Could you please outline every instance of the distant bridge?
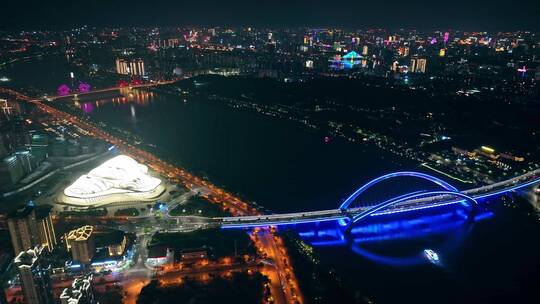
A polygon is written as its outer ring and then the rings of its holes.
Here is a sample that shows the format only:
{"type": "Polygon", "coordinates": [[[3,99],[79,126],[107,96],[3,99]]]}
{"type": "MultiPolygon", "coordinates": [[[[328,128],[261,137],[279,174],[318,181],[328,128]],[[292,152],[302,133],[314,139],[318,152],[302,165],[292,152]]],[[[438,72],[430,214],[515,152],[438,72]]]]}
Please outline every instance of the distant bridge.
{"type": "Polygon", "coordinates": [[[461,191],[441,179],[423,173],[407,171],[387,174],[372,180],[356,190],[336,209],[302,212],[221,218],[221,228],[240,228],[274,226],[326,221],[347,220],[350,228],[357,222],[367,217],[379,215],[413,211],[456,204],[467,204],[473,211],[478,205],[478,200],[489,198],[519,189],[535,185],[540,183],[540,168],[525,174],[500,182],[472,189],[461,191]],[[388,199],[373,206],[367,206],[351,207],[352,203],[358,199],[366,191],[375,185],[383,181],[401,177],[412,177],[430,182],[440,189],[435,191],[422,190],[408,193],[388,199]]]}

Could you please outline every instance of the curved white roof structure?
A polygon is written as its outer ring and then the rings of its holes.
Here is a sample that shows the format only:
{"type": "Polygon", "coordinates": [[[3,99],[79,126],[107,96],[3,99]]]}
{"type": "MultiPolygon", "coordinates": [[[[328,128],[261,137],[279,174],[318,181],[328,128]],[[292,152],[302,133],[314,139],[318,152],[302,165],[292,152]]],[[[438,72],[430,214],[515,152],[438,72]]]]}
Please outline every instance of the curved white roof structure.
{"type": "Polygon", "coordinates": [[[66,198],[66,203],[80,205],[84,204],[97,205],[103,205],[104,203],[99,201],[104,199],[110,202],[111,195],[116,196],[116,200],[124,201],[128,200],[147,200],[155,197],[163,192],[163,187],[160,179],[153,177],[148,174],[148,168],[144,165],[138,163],[129,156],[119,155],[109,160],[92,170],[87,174],[80,177],[63,191],[66,198]],[[121,197],[122,193],[129,197],[121,197]]]}

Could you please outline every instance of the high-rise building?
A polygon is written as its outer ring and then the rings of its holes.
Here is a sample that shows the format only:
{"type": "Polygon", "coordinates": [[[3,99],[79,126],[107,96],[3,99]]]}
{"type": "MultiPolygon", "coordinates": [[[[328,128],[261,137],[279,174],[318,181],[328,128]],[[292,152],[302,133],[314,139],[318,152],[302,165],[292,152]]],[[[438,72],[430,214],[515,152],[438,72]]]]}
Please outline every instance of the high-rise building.
{"type": "Polygon", "coordinates": [[[420,58],[422,59],[418,59],[417,64],[417,68],[416,72],[419,73],[424,73],[426,72],[427,60],[428,59],[420,58]]]}
{"type": "Polygon", "coordinates": [[[178,47],[180,44],[180,40],[177,38],[168,38],[170,39],[163,40],[159,40],[158,43],[159,47],[166,48],[171,48],[178,47]]]}
{"type": "Polygon", "coordinates": [[[439,53],[439,57],[445,57],[446,53],[446,49],[445,48],[441,48],[443,49],[440,49],[439,53]]]}
{"type": "Polygon", "coordinates": [[[364,55],[364,56],[368,55],[368,52],[369,50],[367,45],[365,45],[363,46],[362,55],[364,55]]]}
{"type": "Polygon", "coordinates": [[[144,62],[142,59],[135,59],[137,60],[130,61],[130,74],[133,75],[139,76],[143,76],[145,75],[145,71],[144,62]]]}
{"type": "Polygon", "coordinates": [[[35,211],[35,216],[38,236],[39,242],[42,247],[46,249],[50,252],[54,250],[57,245],[57,241],[54,227],[51,214],[51,206],[39,206],[35,211]]]}
{"type": "Polygon", "coordinates": [[[116,61],[116,71],[118,74],[127,75],[129,74],[128,67],[128,63],[125,59],[117,58],[116,61]]]}
{"type": "Polygon", "coordinates": [[[32,156],[29,150],[30,149],[22,148],[18,148],[15,154],[19,160],[23,168],[24,174],[25,175],[30,174],[37,166],[37,164],[35,160],[32,156]]]}
{"type": "Polygon", "coordinates": [[[400,56],[405,57],[409,56],[410,49],[408,48],[410,47],[408,47],[403,46],[398,48],[398,53],[400,56]]]}
{"type": "Polygon", "coordinates": [[[0,136],[0,158],[4,158],[8,153],[6,145],[5,146],[4,140],[2,136],[0,136]]]}
{"type": "Polygon", "coordinates": [[[51,152],[52,156],[65,156],[66,154],[67,143],[64,137],[58,137],[54,139],[51,145],[51,152]]]}
{"type": "Polygon", "coordinates": [[[411,59],[411,63],[409,69],[410,72],[415,73],[425,73],[426,71],[427,60],[423,58],[416,58],[416,57],[411,59]]]}
{"type": "Polygon", "coordinates": [[[92,281],[93,279],[93,274],[89,273],[82,277],[76,279],[72,282],[72,286],[69,288],[65,288],[60,296],[60,304],[93,304],[97,303],[95,299],[93,285],[92,281]]]}
{"type": "Polygon", "coordinates": [[[50,206],[41,206],[37,208],[31,203],[22,208],[8,214],[7,222],[13,248],[15,253],[27,250],[36,246],[42,247],[50,252],[54,249],[57,243],[53,224],[50,212],[51,208],[50,206]]]}
{"type": "Polygon", "coordinates": [[[93,235],[93,226],[86,225],[71,231],[67,234],[65,238],[66,242],[67,250],[71,250],[73,260],[85,264],[89,264],[94,255],[95,251],[95,247],[93,235]]]}
{"type": "Polygon", "coordinates": [[[24,303],[29,304],[45,304],[52,303],[49,273],[51,267],[46,265],[41,256],[41,249],[37,247],[34,249],[30,249],[26,251],[21,251],[14,260],[14,262],[19,272],[21,288],[24,296],[24,303]]]}
{"type": "Polygon", "coordinates": [[[398,61],[394,61],[392,64],[391,69],[393,72],[397,72],[398,68],[398,61]]]}
{"type": "Polygon", "coordinates": [[[24,175],[24,171],[21,163],[17,156],[14,155],[3,158],[0,163],[0,185],[12,185],[18,182],[24,175]]]}
{"type": "Polygon", "coordinates": [[[2,108],[2,112],[7,120],[10,120],[11,116],[14,114],[12,110],[13,110],[11,106],[6,99],[0,99],[0,107],[2,108]]]}
{"type": "Polygon", "coordinates": [[[118,74],[127,75],[143,76],[146,74],[144,61],[141,59],[129,60],[118,58],[116,60],[116,71],[118,74]]]}
{"type": "Polygon", "coordinates": [[[27,250],[34,247],[37,243],[36,239],[37,231],[34,208],[32,204],[28,204],[23,208],[9,214],[8,217],[7,222],[13,248],[15,253],[27,250]]]}
{"type": "Polygon", "coordinates": [[[35,133],[31,135],[31,141],[29,147],[28,147],[31,152],[32,156],[37,160],[38,164],[44,161],[48,156],[48,151],[49,143],[48,136],[44,134],[35,133]]]}

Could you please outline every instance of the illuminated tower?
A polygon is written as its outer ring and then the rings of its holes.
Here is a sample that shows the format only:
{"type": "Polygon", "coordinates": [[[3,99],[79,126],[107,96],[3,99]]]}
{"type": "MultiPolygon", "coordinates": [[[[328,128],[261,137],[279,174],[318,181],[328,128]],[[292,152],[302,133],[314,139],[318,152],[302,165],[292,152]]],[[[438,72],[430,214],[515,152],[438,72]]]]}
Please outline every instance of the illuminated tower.
{"type": "Polygon", "coordinates": [[[427,59],[422,58],[417,60],[417,67],[416,72],[419,73],[425,73],[426,71],[427,59]]]}
{"type": "Polygon", "coordinates": [[[366,56],[367,54],[368,56],[368,47],[366,44],[364,47],[363,45],[362,55],[366,56]]]}
{"type": "Polygon", "coordinates": [[[398,61],[394,61],[392,64],[391,69],[393,72],[396,72],[398,68],[398,61]]]}
{"type": "Polygon", "coordinates": [[[9,214],[7,222],[13,247],[15,253],[27,250],[36,246],[42,247],[48,250],[49,252],[53,250],[57,244],[57,242],[50,212],[50,206],[45,206],[37,208],[31,203],[23,208],[9,214]]]}
{"type": "Polygon", "coordinates": [[[117,58],[116,61],[116,71],[118,74],[127,75],[128,75],[128,63],[123,59],[117,58]]]}
{"type": "Polygon", "coordinates": [[[68,251],[71,250],[73,260],[85,264],[89,264],[94,255],[95,248],[93,234],[93,227],[88,225],[87,225],[71,231],[65,237],[67,249],[68,251]]]}
{"type": "Polygon", "coordinates": [[[398,48],[398,54],[403,57],[405,57],[409,56],[410,49],[408,48],[410,47],[406,47],[405,46],[398,48]]]}
{"type": "Polygon", "coordinates": [[[51,214],[51,207],[40,206],[38,209],[37,207],[35,212],[36,216],[36,222],[39,241],[41,246],[45,248],[50,252],[53,251],[57,244],[57,241],[51,214]]]}
{"type": "Polygon", "coordinates": [[[446,53],[446,49],[445,48],[441,48],[443,49],[440,49],[439,53],[439,57],[445,57],[446,53]]]}
{"type": "Polygon", "coordinates": [[[136,62],[138,70],[137,69],[138,73],[137,75],[144,76],[145,74],[145,70],[144,61],[142,59],[138,59],[136,62]]]}
{"type": "Polygon", "coordinates": [[[411,73],[425,73],[426,71],[427,60],[423,58],[412,58],[411,61],[409,69],[411,73]]]}
{"type": "Polygon", "coordinates": [[[26,251],[21,251],[14,260],[14,262],[19,272],[21,288],[23,293],[25,304],[44,304],[53,303],[50,292],[50,280],[49,275],[50,267],[46,266],[41,256],[41,250],[38,248],[34,249],[30,249],[26,251]]]}
{"type": "Polygon", "coordinates": [[[135,61],[130,61],[129,64],[129,73],[132,75],[138,75],[137,69],[138,67],[135,61]]]}
{"type": "Polygon", "coordinates": [[[144,76],[145,74],[145,70],[144,61],[141,59],[135,59],[137,60],[130,61],[129,64],[129,69],[127,74],[129,74],[137,76],[144,76]]]}
{"type": "Polygon", "coordinates": [[[90,273],[83,276],[74,280],[70,288],[65,288],[60,296],[60,304],[93,304],[97,303],[97,302],[94,296],[93,279],[93,274],[90,273]]]}

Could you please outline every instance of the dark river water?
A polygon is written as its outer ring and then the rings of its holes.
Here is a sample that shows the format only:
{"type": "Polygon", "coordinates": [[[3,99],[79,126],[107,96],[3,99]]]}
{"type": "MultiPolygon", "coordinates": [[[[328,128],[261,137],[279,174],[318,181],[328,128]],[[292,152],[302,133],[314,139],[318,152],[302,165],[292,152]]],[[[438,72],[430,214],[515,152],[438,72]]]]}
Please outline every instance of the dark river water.
{"type": "MultiPolygon", "coordinates": [[[[326,143],[323,135],[310,130],[296,123],[263,116],[253,112],[233,109],[215,102],[199,98],[190,98],[185,102],[179,97],[154,92],[134,91],[132,96],[126,94],[126,100],[103,98],[97,103],[92,99],[80,101],[80,109],[95,120],[138,136],[148,148],[159,156],[176,163],[274,212],[287,212],[336,208],[345,197],[370,179],[388,172],[403,170],[419,170],[418,164],[390,155],[374,147],[337,140],[326,143]]],[[[350,236],[343,236],[343,228],[338,223],[306,224],[291,227],[308,243],[313,245],[322,265],[328,269],[335,269],[345,280],[345,285],[377,303],[540,303],[540,244],[538,240],[540,223],[524,199],[497,198],[489,202],[483,202],[482,210],[473,221],[467,221],[462,209],[450,208],[410,215],[396,215],[370,220],[354,229],[350,236]],[[429,262],[422,251],[427,248],[434,250],[440,256],[440,263],[429,262]]],[[[13,65],[8,72],[15,83],[21,81],[30,68],[27,63],[20,63],[20,74],[13,65]]],[[[51,67],[40,59],[38,66],[51,67]]]]}
{"type": "MultiPolygon", "coordinates": [[[[127,95],[127,102],[102,100],[99,106],[80,104],[92,118],[140,136],[146,143],[154,145],[156,153],[210,179],[274,212],[287,212],[335,208],[346,197],[358,187],[373,178],[388,172],[402,170],[419,170],[417,164],[387,154],[373,147],[337,140],[325,143],[323,135],[295,123],[230,108],[215,102],[194,98],[184,101],[176,96],[154,93],[150,96],[137,91],[131,96],[127,95]]],[[[473,222],[466,221],[462,210],[455,207],[410,215],[396,215],[370,221],[355,228],[351,237],[343,237],[343,229],[336,222],[292,226],[307,243],[313,244],[323,266],[337,270],[348,286],[378,303],[504,303],[508,302],[535,303],[538,298],[535,288],[539,282],[540,248],[537,241],[540,228],[526,201],[498,198],[483,204],[482,211],[473,222]],[[430,262],[423,253],[429,247],[440,256],[441,263],[430,262]]]]}
{"type": "Polygon", "coordinates": [[[145,104],[123,104],[105,103],[90,114],[93,118],[130,131],[140,136],[148,143],[157,146],[158,153],[179,163],[189,169],[207,176],[212,180],[276,212],[285,212],[334,208],[356,187],[370,177],[374,177],[389,171],[402,169],[402,165],[392,161],[392,157],[372,148],[336,140],[325,144],[324,136],[306,130],[291,122],[270,119],[253,113],[238,111],[221,105],[200,100],[191,100],[186,103],[173,96],[156,94],[152,101],[145,104]]]}

